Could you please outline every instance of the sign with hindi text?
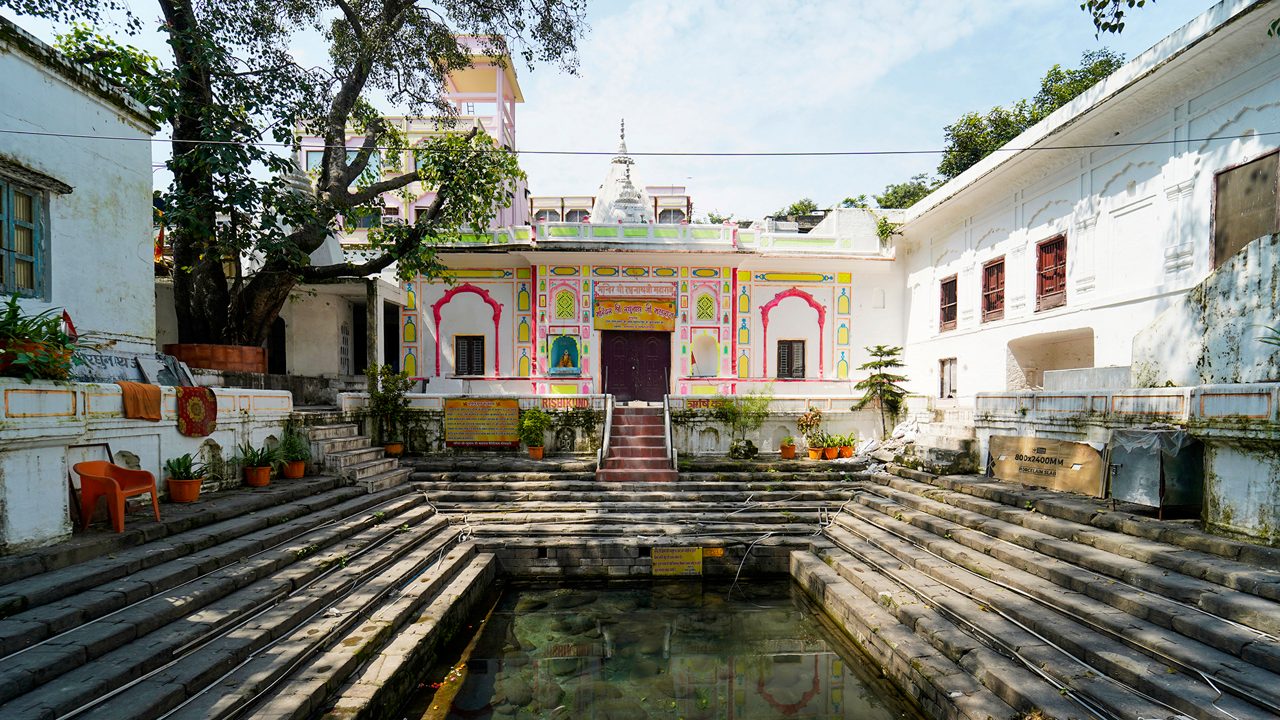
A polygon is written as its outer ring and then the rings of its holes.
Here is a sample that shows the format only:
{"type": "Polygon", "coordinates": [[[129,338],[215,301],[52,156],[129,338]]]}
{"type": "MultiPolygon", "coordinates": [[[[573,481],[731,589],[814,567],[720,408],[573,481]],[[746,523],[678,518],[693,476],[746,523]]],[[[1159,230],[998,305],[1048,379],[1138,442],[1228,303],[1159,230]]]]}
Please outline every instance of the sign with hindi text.
{"type": "Polygon", "coordinates": [[[514,448],[519,446],[518,426],[519,416],[518,400],[513,399],[478,399],[448,399],[444,401],[444,412],[445,446],[452,448],[514,448]]]}
{"type": "Polygon", "coordinates": [[[648,331],[667,332],[675,331],[676,306],[674,301],[652,300],[620,300],[596,298],[594,308],[595,312],[594,327],[598,330],[648,331]]]}
{"type": "Polygon", "coordinates": [[[695,576],[702,575],[702,547],[687,548],[677,547],[653,547],[651,551],[652,563],[652,575],[657,576],[695,576]]]}
{"type": "Polygon", "coordinates": [[[988,444],[996,478],[1036,486],[1079,493],[1096,497],[1102,497],[1104,461],[1100,452],[1087,444],[1039,437],[1005,436],[992,436],[988,444]]]}

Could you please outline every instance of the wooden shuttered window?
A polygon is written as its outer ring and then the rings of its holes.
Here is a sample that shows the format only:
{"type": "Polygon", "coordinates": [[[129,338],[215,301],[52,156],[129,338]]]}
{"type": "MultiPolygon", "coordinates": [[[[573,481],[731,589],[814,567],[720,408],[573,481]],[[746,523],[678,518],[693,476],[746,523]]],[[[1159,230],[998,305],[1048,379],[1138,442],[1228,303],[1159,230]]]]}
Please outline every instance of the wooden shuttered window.
{"type": "Polygon", "coordinates": [[[940,286],[940,322],[939,327],[940,331],[946,331],[954,329],[957,324],[958,297],[957,288],[957,277],[954,275],[941,281],[940,286]]]}
{"type": "Polygon", "coordinates": [[[43,263],[45,259],[43,229],[43,193],[17,186],[0,179],[0,292],[25,296],[39,296],[44,294],[44,272],[43,263]]]}
{"type": "Polygon", "coordinates": [[[1280,152],[1273,153],[1216,174],[1214,216],[1214,268],[1219,267],[1255,239],[1280,232],[1280,152]]]}
{"type": "Polygon", "coordinates": [[[801,340],[779,340],[777,347],[777,377],[783,379],[803,379],[805,375],[805,342],[801,340]]]}
{"type": "Polygon", "coordinates": [[[1004,257],[1000,257],[983,265],[981,306],[982,310],[982,321],[985,322],[1002,319],[1004,315],[1005,267],[1004,257]]]}
{"type": "Polygon", "coordinates": [[[483,336],[460,336],[455,336],[455,371],[456,375],[473,376],[480,376],[485,374],[485,352],[483,336]]]}
{"type": "Polygon", "coordinates": [[[1037,312],[1065,305],[1066,295],[1067,244],[1065,234],[1040,242],[1037,248],[1037,312]]]}

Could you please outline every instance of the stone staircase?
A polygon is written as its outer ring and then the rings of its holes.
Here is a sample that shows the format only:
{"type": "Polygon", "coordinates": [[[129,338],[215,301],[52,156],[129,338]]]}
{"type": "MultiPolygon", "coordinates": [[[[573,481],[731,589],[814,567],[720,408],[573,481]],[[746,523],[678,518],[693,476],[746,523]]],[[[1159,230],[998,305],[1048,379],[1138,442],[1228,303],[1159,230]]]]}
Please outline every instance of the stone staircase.
{"type": "Polygon", "coordinates": [[[954,716],[951,707],[967,718],[1012,717],[1038,710],[1046,717],[1245,719],[1280,717],[1280,552],[1204,534],[1189,523],[1169,523],[1113,510],[1093,499],[996,482],[976,476],[941,478],[897,467],[894,475],[867,475],[853,485],[850,502],[834,515],[812,550],[792,553],[793,575],[812,594],[821,598],[846,631],[900,680],[916,685],[922,706],[934,717],[954,716]]]}
{"type": "Polygon", "coordinates": [[[343,716],[386,716],[387,706],[411,692],[440,643],[468,618],[497,571],[493,556],[478,551],[407,484],[371,493],[327,477],[275,483],[268,488],[213,494],[190,506],[163,506],[163,523],[134,513],[127,521],[129,548],[113,533],[91,530],[67,546],[0,562],[0,717],[13,720],[29,718],[303,718],[327,711],[343,716]]]}
{"type": "Polygon", "coordinates": [[[596,474],[596,479],[603,481],[643,482],[668,482],[676,480],[677,473],[667,455],[663,410],[659,408],[618,406],[614,409],[612,417],[611,438],[607,455],[596,474]]]}
{"type": "Polygon", "coordinates": [[[412,471],[401,467],[398,458],[387,457],[382,447],[373,447],[370,437],[359,435],[359,427],[353,423],[334,423],[309,426],[308,431],[312,446],[313,457],[328,471],[372,492],[383,490],[400,485],[407,481],[412,471]]]}
{"type": "Polygon", "coordinates": [[[597,482],[597,476],[584,461],[543,461],[537,471],[514,459],[504,462],[490,460],[485,469],[443,469],[437,461],[406,461],[417,464],[412,479],[436,508],[458,523],[464,523],[478,542],[540,538],[714,538],[750,541],[768,533],[780,537],[808,538],[817,531],[821,514],[834,511],[848,499],[853,476],[826,464],[795,462],[741,472],[739,463],[701,461],[678,473],[676,482],[657,484],[642,482],[597,482]]]}

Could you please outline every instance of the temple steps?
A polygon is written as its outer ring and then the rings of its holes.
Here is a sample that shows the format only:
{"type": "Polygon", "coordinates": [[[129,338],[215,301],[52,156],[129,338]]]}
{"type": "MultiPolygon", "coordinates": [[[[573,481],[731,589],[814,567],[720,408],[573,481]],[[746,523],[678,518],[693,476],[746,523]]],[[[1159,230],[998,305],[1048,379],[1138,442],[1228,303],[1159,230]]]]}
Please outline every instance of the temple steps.
{"type": "MultiPolygon", "coordinates": [[[[305,717],[336,701],[373,666],[379,683],[411,685],[424,663],[488,587],[496,570],[491,556],[481,554],[409,484],[369,494],[359,487],[331,487],[317,495],[264,507],[243,516],[186,530],[122,553],[9,583],[0,588],[6,597],[21,598],[25,607],[0,621],[0,718],[118,717],[305,717]]],[[[244,507],[239,495],[201,502],[244,507]]],[[[357,691],[346,702],[369,702],[369,692],[357,691]]]]}
{"type": "MultiPolygon", "coordinates": [[[[910,472],[911,477],[873,474],[853,484],[852,501],[832,516],[823,533],[830,546],[815,543],[816,557],[829,572],[809,592],[853,591],[895,619],[890,638],[907,630],[1019,713],[1037,709],[1053,717],[1167,717],[1174,714],[1212,719],[1280,717],[1280,604],[1267,597],[1275,569],[1095,527],[1116,524],[1118,514],[1085,497],[1022,488],[981,478],[938,478],[910,472]],[[1020,507],[961,492],[969,487],[1024,504],[1020,507]],[[1095,523],[1086,524],[1036,511],[1042,505],[1095,523]]],[[[836,617],[854,634],[871,632],[865,620],[836,617]]],[[[1182,525],[1178,537],[1200,532],[1182,525]]]]}

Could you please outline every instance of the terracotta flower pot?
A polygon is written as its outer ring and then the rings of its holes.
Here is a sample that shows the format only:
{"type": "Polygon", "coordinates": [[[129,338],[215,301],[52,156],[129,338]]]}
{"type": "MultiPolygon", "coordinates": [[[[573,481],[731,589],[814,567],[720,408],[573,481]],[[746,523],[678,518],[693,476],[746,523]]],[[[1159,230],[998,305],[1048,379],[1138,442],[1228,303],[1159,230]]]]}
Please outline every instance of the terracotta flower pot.
{"type": "Polygon", "coordinates": [[[528,447],[529,457],[535,460],[541,460],[544,455],[544,447],[539,446],[537,447],[528,447]]]}
{"type": "Polygon", "coordinates": [[[796,447],[793,445],[780,445],[780,451],[782,459],[794,459],[796,454],[796,447]]]}
{"type": "Polygon", "coordinates": [[[404,444],[401,442],[387,442],[389,443],[384,443],[383,448],[387,456],[392,457],[399,457],[404,451],[404,444]]]}
{"type": "Polygon", "coordinates": [[[808,451],[808,456],[810,460],[817,460],[822,458],[823,449],[819,447],[810,447],[806,450],[808,451]]]}
{"type": "Polygon", "coordinates": [[[202,487],[203,478],[191,479],[181,479],[167,478],[167,485],[170,501],[176,503],[189,503],[197,501],[202,487]]]}
{"type": "Polygon", "coordinates": [[[282,477],[288,479],[298,479],[304,477],[305,471],[306,461],[289,461],[284,464],[282,471],[282,477]]]}
{"type": "Polygon", "coordinates": [[[828,460],[832,460],[839,456],[839,447],[827,447],[823,449],[823,453],[824,457],[828,460]]]}
{"type": "Polygon", "coordinates": [[[854,447],[851,445],[844,445],[839,447],[839,458],[850,458],[854,456],[854,447]]]}
{"type": "Polygon", "coordinates": [[[271,467],[266,467],[247,467],[243,468],[245,483],[252,487],[264,487],[270,484],[271,467]]]}

